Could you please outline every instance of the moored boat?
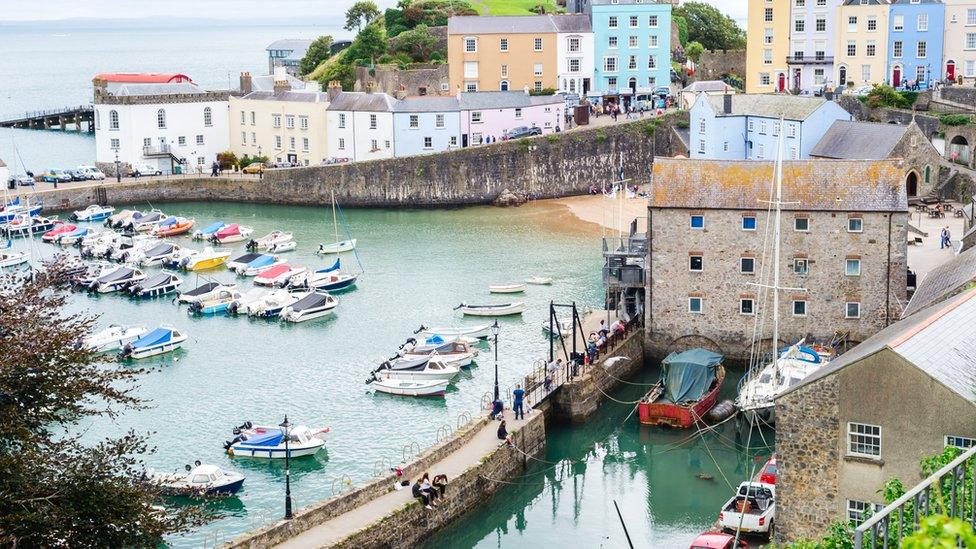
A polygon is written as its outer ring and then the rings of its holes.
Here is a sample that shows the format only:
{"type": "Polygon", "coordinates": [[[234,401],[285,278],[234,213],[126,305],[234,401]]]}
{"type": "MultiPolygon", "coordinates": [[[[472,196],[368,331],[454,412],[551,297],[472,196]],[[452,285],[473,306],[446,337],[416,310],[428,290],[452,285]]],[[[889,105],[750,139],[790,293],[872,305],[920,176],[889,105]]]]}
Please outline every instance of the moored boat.
{"type": "Polygon", "coordinates": [[[498,304],[476,305],[469,305],[465,303],[461,303],[455,310],[460,310],[464,315],[473,316],[486,316],[490,317],[505,316],[521,314],[525,308],[524,302],[512,302],[514,303],[498,304]]]}
{"type": "Polygon", "coordinates": [[[295,302],[283,308],[280,314],[281,319],[290,322],[298,323],[322,317],[332,313],[334,309],[338,306],[338,300],[330,294],[323,292],[312,291],[302,296],[295,302]]]}
{"type": "Polygon", "coordinates": [[[147,232],[152,230],[161,222],[168,218],[167,216],[159,211],[155,210],[144,214],[137,214],[133,216],[125,227],[126,228],[131,231],[140,232],[147,232]]]}
{"type": "Polygon", "coordinates": [[[145,273],[139,269],[125,266],[120,266],[115,269],[101,276],[91,283],[88,290],[99,293],[109,293],[119,291],[125,289],[129,286],[145,279],[146,277],[145,273]]]}
{"type": "Polygon", "coordinates": [[[269,290],[262,288],[252,288],[247,291],[239,295],[239,297],[233,300],[228,307],[227,312],[230,314],[246,314],[247,308],[251,305],[256,303],[268,294],[269,290]]]}
{"type": "Polygon", "coordinates": [[[195,224],[195,220],[192,218],[186,219],[188,218],[177,217],[173,223],[169,223],[165,225],[160,224],[153,229],[153,234],[156,236],[161,238],[182,235],[188,233],[195,224]]]}
{"type": "Polygon", "coordinates": [[[135,297],[145,298],[150,297],[158,297],[176,291],[182,283],[182,279],[173,273],[164,271],[153,275],[128,287],[126,291],[135,297]]]}
{"type": "Polygon", "coordinates": [[[143,325],[133,326],[111,325],[105,329],[88,337],[84,341],[84,346],[95,353],[115,351],[122,349],[125,345],[143,337],[149,330],[143,325]]]}
{"type": "Polygon", "coordinates": [[[199,314],[206,315],[223,313],[227,311],[231,303],[240,298],[241,294],[236,290],[221,290],[216,292],[212,297],[191,303],[188,310],[188,314],[199,314]]]}
{"type": "Polygon", "coordinates": [[[229,258],[232,252],[228,251],[213,250],[215,249],[208,247],[201,252],[193,256],[184,259],[181,263],[181,267],[188,271],[198,271],[216,268],[222,266],[229,258]]]}
{"type": "Polygon", "coordinates": [[[337,259],[333,266],[303,273],[290,279],[289,286],[295,288],[299,288],[328,291],[333,292],[347,289],[355,285],[359,275],[339,271],[341,261],[337,259]]]}
{"type": "Polygon", "coordinates": [[[422,380],[400,379],[389,377],[385,377],[372,382],[372,385],[377,391],[393,395],[425,397],[432,397],[443,396],[446,392],[449,380],[422,380]]]}
{"type": "Polygon", "coordinates": [[[498,284],[489,286],[489,292],[496,294],[505,294],[520,293],[525,292],[526,284],[522,283],[517,284],[498,284]]]}
{"type": "Polygon", "coordinates": [[[225,285],[218,282],[211,281],[203,284],[191,290],[179,294],[176,301],[179,303],[193,303],[212,298],[216,296],[218,291],[225,290],[232,290],[236,288],[236,285],[225,285]]]}
{"type": "Polygon", "coordinates": [[[180,348],[187,338],[186,334],[168,326],[161,326],[138,339],[124,346],[118,357],[120,359],[142,359],[174,351],[180,348]]]}
{"type": "Polygon", "coordinates": [[[371,372],[371,376],[367,379],[367,383],[382,379],[423,380],[453,380],[460,372],[459,367],[450,365],[433,357],[421,357],[419,358],[399,358],[383,362],[379,367],[371,372]]]}
{"type": "Polygon", "coordinates": [[[321,255],[338,254],[344,252],[350,251],[356,248],[357,243],[357,239],[348,239],[329,244],[320,244],[316,253],[321,255]]]}
{"type": "Polygon", "coordinates": [[[138,212],[135,210],[124,209],[109,216],[105,221],[105,226],[113,228],[121,228],[129,222],[138,212]]]}
{"type": "Polygon", "coordinates": [[[161,265],[166,261],[174,256],[181,248],[174,244],[167,242],[161,242],[151,248],[146,249],[139,254],[131,256],[129,259],[130,262],[136,262],[143,266],[161,265]]]}
{"type": "Polygon", "coordinates": [[[264,254],[249,252],[229,260],[226,264],[226,267],[230,270],[237,272],[239,268],[245,267],[249,263],[264,254]]]}
{"type": "Polygon", "coordinates": [[[69,233],[77,229],[76,225],[69,223],[63,223],[42,234],[42,240],[46,242],[54,242],[57,237],[62,234],[69,233]]]}
{"type": "Polygon", "coordinates": [[[293,240],[290,240],[285,242],[280,242],[271,244],[267,249],[268,253],[281,253],[290,251],[294,251],[297,247],[297,242],[293,240]]]}
{"type": "Polygon", "coordinates": [[[775,421],[775,411],[774,400],[776,396],[798,383],[828,363],[832,352],[826,349],[821,350],[811,346],[806,346],[803,340],[785,349],[780,349],[778,359],[772,360],[756,372],[749,372],[740,380],[735,404],[749,423],[773,425],[775,421]]]}
{"type": "Polygon", "coordinates": [[[275,289],[256,299],[245,304],[241,311],[251,317],[266,318],[274,318],[278,316],[285,307],[293,303],[299,299],[300,293],[290,292],[284,289],[275,289]]]}
{"type": "Polygon", "coordinates": [[[452,366],[461,367],[469,366],[475,357],[479,355],[478,350],[472,348],[467,344],[459,340],[445,341],[435,336],[435,337],[422,344],[410,337],[401,347],[399,354],[405,358],[437,357],[437,360],[452,366]]]}
{"type": "Polygon", "coordinates": [[[450,327],[440,326],[428,327],[422,324],[414,333],[423,337],[430,337],[438,335],[446,339],[456,338],[460,336],[483,339],[488,337],[491,333],[491,325],[487,324],[467,327],[450,327]]]}
{"type": "Polygon", "coordinates": [[[226,226],[224,222],[220,221],[217,221],[203,228],[196,230],[191,237],[195,240],[202,240],[209,239],[214,234],[226,226]]]}
{"type": "Polygon", "coordinates": [[[524,281],[528,284],[537,285],[550,285],[554,282],[552,277],[536,276],[528,278],[524,281]]]}
{"type": "Polygon", "coordinates": [[[72,231],[59,234],[55,237],[54,242],[62,246],[69,246],[79,242],[93,231],[87,227],[79,227],[72,231]]]}
{"type": "MultiPolygon", "coordinates": [[[[252,425],[250,421],[234,429],[235,438],[225,442],[224,448],[229,455],[237,457],[250,457],[276,459],[282,459],[286,457],[285,431],[283,427],[271,425],[252,425]]],[[[326,438],[329,428],[312,429],[304,425],[297,425],[289,429],[287,454],[289,458],[293,458],[313,455],[324,447],[326,438]]]]}
{"type": "Polygon", "coordinates": [[[261,254],[247,263],[235,269],[238,275],[252,277],[256,276],[262,272],[274,266],[286,263],[285,261],[280,261],[277,255],[267,254],[261,254]]]}
{"type": "Polygon", "coordinates": [[[281,287],[285,286],[291,278],[306,271],[306,267],[297,266],[293,266],[286,263],[281,263],[261,272],[254,279],[254,284],[259,285],[281,287]]]}
{"type": "Polygon", "coordinates": [[[703,349],[697,348],[678,353],[672,353],[666,357],[662,363],[661,378],[640,401],[637,406],[639,422],[643,424],[680,428],[688,428],[701,421],[716,403],[725,375],[725,371],[722,365],[722,355],[703,349]]]}
{"type": "Polygon", "coordinates": [[[73,221],[86,221],[91,222],[104,220],[108,218],[115,212],[115,208],[110,206],[102,206],[97,204],[93,204],[82,210],[73,212],[70,217],[73,221]]]}
{"type": "Polygon", "coordinates": [[[30,260],[26,252],[4,252],[0,254],[0,268],[7,268],[16,266],[27,263],[30,260]]]}
{"type": "Polygon", "coordinates": [[[186,473],[160,474],[150,470],[146,473],[147,481],[158,486],[161,494],[169,496],[196,497],[211,496],[226,496],[233,495],[241,489],[245,478],[240,472],[226,471],[215,465],[203,464],[199,461],[195,461],[195,466],[185,465],[186,473]]]}
{"type": "Polygon", "coordinates": [[[253,251],[257,251],[266,250],[273,245],[288,242],[293,240],[293,235],[289,232],[285,232],[278,230],[276,230],[260,238],[251,240],[246,245],[246,249],[253,251]]]}
{"type": "Polygon", "coordinates": [[[229,224],[211,235],[209,240],[215,243],[222,244],[226,244],[240,242],[251,236],[254,230],[248,227],[243,227],[237,224],[229,224]]]}

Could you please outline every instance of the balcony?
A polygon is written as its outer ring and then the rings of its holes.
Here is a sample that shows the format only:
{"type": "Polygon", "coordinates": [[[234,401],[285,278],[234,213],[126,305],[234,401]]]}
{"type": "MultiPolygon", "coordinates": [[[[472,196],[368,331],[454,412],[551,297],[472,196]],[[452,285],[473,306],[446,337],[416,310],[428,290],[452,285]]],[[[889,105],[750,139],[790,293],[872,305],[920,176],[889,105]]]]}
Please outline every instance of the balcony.
{"type": "Polygon", "coordinates": [[[172,155],[171,149],[169,145],[161,145],[157,146],[143,146],[143,156],[148,158],[157,157],[168,157],[172,155]]]}
{"type": "Polygon", "coordinates": [[[812,56],[800,55],[787,56],[787,65],[826,65],[834,63],[834,57],[830,56],[816,55],[812,56]]]}

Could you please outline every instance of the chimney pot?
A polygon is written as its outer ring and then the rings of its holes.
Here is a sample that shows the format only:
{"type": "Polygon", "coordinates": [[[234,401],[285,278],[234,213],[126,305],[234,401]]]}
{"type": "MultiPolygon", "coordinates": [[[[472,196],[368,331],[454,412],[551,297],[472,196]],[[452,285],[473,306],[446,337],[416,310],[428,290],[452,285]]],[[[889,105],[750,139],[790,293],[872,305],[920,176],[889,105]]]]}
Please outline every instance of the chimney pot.
{"type": "Polygon", "coordinates": [[[242,95],[246,95],[252,91],[253,91],[253,84],[251,74],[248,72],[242,72],[240,76],[239,83],[240,90],[242,95]]]}

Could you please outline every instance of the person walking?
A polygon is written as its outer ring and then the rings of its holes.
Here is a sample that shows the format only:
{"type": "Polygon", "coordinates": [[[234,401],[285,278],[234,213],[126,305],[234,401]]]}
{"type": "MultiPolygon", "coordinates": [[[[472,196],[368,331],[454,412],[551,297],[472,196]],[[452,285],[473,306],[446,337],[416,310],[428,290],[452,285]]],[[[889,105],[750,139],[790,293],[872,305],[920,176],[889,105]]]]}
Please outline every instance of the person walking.
{"type": "Polygon", "coordinates": [[[217,177],[219,174],[220,167],[219,162],[215,161],[212,163],[211,172],[211,177],[217,177]]]}
{"type": "Polygon", "coordinates": [[[944,241],[946,249],[947,248],[952,248],[951,241],[951,233],[947,225],[944,229],[945,233],[945,237],[944,241]]]}
{"type": "Polygon", "coordinates": [[[944,249],[946,246],[948,231],[949,230],[945,227],[941,229],[940,234],[940,249],[944,249]]]}
{"type": "Polygon", "coordinates": [[[525,393],[524,389],[522,389],[520,384],[517,384],[515,389],[513,392],[514,399],[513,406],[516,420],[520,419],[524,419],[524,406],[523,402],[525,393]]]}

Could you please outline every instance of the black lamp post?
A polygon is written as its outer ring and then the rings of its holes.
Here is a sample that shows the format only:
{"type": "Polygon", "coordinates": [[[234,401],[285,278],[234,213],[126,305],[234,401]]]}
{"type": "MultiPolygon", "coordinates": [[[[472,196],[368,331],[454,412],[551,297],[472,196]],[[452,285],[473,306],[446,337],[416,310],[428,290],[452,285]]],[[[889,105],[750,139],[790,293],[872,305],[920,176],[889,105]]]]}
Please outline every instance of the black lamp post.
{"type": "Polygon", "coordinates": [[[494,375],[495,373],[494,382],[494,399],[496,402],[500,400],[498,367],[498,336],[500,329],[497,318],[491,328],[494,339],[494,375]]]}
{"type": "Polygon", "coordinates": [[[286,484],[285,507],[285,520],[290,520],[293,518],[292,509],[292,505],[290,489],[290,475],[289,446],[290,430],[292,426],[288,421],[286,415],[284,421],[279,426],[281,428],[285,438],[285,464],[286,484]]]}
{"type": "Polygon", "coordinates": [[[120,161],[118,155],[118,149],[116,149],[115,154],[115,158],[116,176],[117,182],[121,182],[120,165],[120,161]]]}

